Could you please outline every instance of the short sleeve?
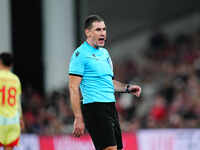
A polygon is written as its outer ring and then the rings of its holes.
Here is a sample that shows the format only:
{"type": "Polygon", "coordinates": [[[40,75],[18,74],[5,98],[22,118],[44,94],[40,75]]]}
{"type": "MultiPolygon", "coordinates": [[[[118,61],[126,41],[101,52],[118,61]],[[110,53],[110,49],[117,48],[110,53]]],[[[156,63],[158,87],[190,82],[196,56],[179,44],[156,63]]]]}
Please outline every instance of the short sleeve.
{"type": "Polygon", "coordinates": [[[77,49],[73,54],[70,61],[69,68],[69,74],[72,75],[76,75],[83,76],[84,70],[84,58],[83,54],[81,54],[77,49]]]}

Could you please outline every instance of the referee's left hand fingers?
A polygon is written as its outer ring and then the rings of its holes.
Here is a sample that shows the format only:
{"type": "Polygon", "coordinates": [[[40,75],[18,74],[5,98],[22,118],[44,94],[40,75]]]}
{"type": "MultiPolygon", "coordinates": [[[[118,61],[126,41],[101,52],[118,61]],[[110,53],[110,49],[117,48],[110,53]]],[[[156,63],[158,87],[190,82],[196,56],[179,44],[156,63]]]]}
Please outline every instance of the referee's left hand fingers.
{"type": "Polygon", "coordinates": [[[140,96],[141,92],[141,87],[137,85],[133,85],[130,87],[130,91],[134,91],[130,93],[132,93],[132,94],[138,97],[140,96]]]}
{"type": "Polygon", "coordinates": [[[138,91],[136,92],[136,96],[139,97],[140,97],[141,93],[141,89],[142,88],[138,87],[138,91]]]}

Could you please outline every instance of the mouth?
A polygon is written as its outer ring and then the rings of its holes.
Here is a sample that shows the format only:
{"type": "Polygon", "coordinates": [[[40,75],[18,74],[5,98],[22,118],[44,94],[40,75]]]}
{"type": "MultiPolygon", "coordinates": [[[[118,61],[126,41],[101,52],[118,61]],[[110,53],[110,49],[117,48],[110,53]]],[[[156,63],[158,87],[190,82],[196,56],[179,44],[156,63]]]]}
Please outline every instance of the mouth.
{"type": "Polygon", "coordinates": [[[99,38],[98,40],[100,44],[104,44],[105,40],[105,38],[99,38]]]}

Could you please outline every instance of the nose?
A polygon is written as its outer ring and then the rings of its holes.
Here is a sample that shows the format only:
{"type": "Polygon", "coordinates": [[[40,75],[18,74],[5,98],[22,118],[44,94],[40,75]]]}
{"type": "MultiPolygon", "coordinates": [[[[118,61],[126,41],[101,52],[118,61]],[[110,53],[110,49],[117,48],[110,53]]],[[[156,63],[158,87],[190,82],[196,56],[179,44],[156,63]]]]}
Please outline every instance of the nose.
{"type": "Polygon", "coordinates": [[[102,29],[100,33],[101,35],[105,35],[106,33],[106,31],[102,29]]]}

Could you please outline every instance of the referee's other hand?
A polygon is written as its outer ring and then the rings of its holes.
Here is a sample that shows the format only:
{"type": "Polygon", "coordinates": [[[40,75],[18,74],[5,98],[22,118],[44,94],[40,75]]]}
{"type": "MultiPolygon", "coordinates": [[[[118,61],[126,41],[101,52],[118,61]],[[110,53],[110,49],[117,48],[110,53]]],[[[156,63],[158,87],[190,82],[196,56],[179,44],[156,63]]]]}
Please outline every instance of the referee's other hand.
{"type": "Polygon", "coordinates": [[[140,86],[136,85],[129,85],[131,86],[127,89],[131,92],[129,93],[132,94],[138,97],[140,97],[141,93],[142,90],[140,86]]]}
{"type": "Polygon", "coordinates": [[[82,136],[83,135],[84,135],[85,128],[85,124],[84,123],[83,118],[75,118],[74,123],[73,136],[78,137],[82,136]]]}

